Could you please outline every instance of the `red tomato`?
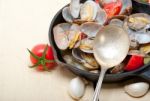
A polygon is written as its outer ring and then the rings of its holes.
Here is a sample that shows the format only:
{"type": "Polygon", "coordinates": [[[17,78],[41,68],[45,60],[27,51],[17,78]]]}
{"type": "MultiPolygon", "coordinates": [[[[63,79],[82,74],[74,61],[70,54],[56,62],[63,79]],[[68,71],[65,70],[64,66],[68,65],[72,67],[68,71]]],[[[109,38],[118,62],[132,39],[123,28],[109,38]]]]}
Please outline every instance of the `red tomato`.
{"type": "Polygon", "coordinates": [[[131,57],[129,61],[125,67],[124,70],[128,71],[132,71],[137,69],[144,65],[144,57],[140,56],[136,56],[135,55],[131,56],[131,57]]]}
{"type": "Polygon", "coordinates": [[[54,62],[54,58],[52,48],[50,46],[43,44],[39,44],[34,47],[33,48],[30,52],[30,50],[28,50],[30,53],[30,59],[33,64],[34,65],[30,67],[37,67],[37,70],[41,71],[45,70],[49,70],[53,68],[55,68],[53,67],[57,64],[54,62]]]}
{"type": "Polygon", "coordinates": [[[99,0],[95,0],[96,3],[99,3],[101,1],[99,0]]]}
{"type": "Polygon", "coordinates": [[[114,16],[114,15],[118,15],[120,12],[122,7],[122,3],[121,0],[117,0],[117,2],[113,2],[105,4],[103,4],[103,7],[106,12],[108,16],[108,18],[110,18],[114,16]]]}

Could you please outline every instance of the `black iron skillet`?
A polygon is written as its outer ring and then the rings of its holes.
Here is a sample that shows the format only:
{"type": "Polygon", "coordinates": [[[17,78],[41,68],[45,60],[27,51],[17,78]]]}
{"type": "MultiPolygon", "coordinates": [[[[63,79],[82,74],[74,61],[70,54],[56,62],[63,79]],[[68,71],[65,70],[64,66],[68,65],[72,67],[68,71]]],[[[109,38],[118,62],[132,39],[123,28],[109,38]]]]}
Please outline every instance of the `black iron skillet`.
{"type": "MultiPolygon", "coordinates": [[[[53,31],[53,27],[58,24],[65,22],[62,16],[62,8],[54,17],[51,23],[49,30],[49,40],[54,52],[54,56],[56,60],[57,63],[62,66],[70,70],[77,75],[87,78],[89,80],[93,81],[97,81],[99,76],[99,74],[97,74],[85,71],[75,67],[75,66],[65,63],[65,61],[63,60],[61,52],[56,45],[54,39],[53,31]]],[[[149,83],[150,81],[150,63],[142,67],[141,68],[131,72],[126,72],[118,74],[106,74],[105,79],[104,77],[104,82],[115,82],[134,77],[139,77],[144,79],[148,81],[149,83]]]]}

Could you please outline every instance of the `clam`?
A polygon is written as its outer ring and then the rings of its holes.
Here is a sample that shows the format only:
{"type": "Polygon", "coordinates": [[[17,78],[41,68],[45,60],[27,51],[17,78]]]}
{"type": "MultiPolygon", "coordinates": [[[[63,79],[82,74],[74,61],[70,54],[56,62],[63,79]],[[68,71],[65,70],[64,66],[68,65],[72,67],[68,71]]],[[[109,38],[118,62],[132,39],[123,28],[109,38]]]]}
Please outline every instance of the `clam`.
{"type": "Polygon", "coordinates": [[[122,8],[120,12],[120,15],[130,15],[132,10],[132,1],[130,0],[121,0],[122,2],[122,8]]]}
{"type": "Polygon", "coordinates": [[[80,31],[69,31],[68,37],[69,41],[69,49],[72,49],[75,45],[78,40],[80,35],[80,31]]]}
{"type": "Polygon", "coordinates": [[[81,29],[81,33],[82,32],[88,36],[89,37],[95,37],[98,32],[103,26],[95,22],[89,22],[82,24],[80,28],[81,29]]]}
{"type": "Polygon", "coordinates": [[[145,53],[146,54],[150,53],[150,43],[148,44],[143,45],[140,47],[140,51],[145,53]]]}
{"type": "Polygon", "coordinates": [[[97,13],[96,19],[95,20],[98,24],[103,25],[106,23],[107,19],[107,15],[105,11],[106,10],[104,10],[100,8],[97,13]]]}
{"type": "Polygon", "coordinates": [[[90,70],[94,70],[99,68],[99,66],[93,55],[94,54],[88,54],[83,52],[79,49],[78,48],[74,48],[72,51],[72,55],[75,60],[82,64],[85,68],[90,70]]]}
{"type": "Polygon", "coordinates": [[[81,40],[79,48],[80,48],[80,50],[86,53],[93,53],[93,45],[94,39],[92,38],[86,38],[82,40],[81,40]]]}
{"type": "Polygon", "coordinates": [[[70,28],[68,36],[69,44],[69,49],[75,48],[74,47],[79,39],[80,38],[80,34],[81,34],[79,25],[75,24],[73,24],[70,28]]]}
{"type": "Polygon", "coordinates": [[[130,43],[130,49],[133,50],[140,48],[139,47],[139,43],[135,40],[131,40],[130,43]]]}
{"type": "Polygon", "coordinates": [[[74,48],[73,50],[72,48],[72,55],[74,59],[81,63],[85,63],[85,61],[82,57],[81,55],[82,51],[78,48],[74,48]]]}
{"type": "Polygon", "coordinates": [[[73,18],[70,11],[69,7],[65,7],[64,9],[63,7],[62,14],[62,15],[65,21],[72,23],[73,22],[73,18]]]}
{"type": "Polygon", "coordinates": [[[77,62],[74,60],[72,55],[71,54],[67,54],[63,56],[63,58],[67,64],[69,64],[76,67],[76,68],[80,68],[79,69],[87,71],[87,70],[81,63],[77,62]]]}
{"type": "Polygon", "coordinates": [[[69,46],[69,50],[70,49],[74,48],[75,45],[78,41],[80,37],[81,32],[80,31],[80,26],[76,24],[62,23],[63,24],[59,24],[55,26],[53,30],[54,34],[54,38],[57,46],[58,46],[59,49],[64,50],[68,48],[69,46]]]}
{"type": "Polygon", "coordinates": [[[88,67],[90,70],[94,69],[98,69],[99,67],[99,66],[93,55],[94,54],[90,54],[85,53],[81,54],[82,58],[87,62],[83,64],[85,65],[84,66],[88,67]]]}
{"type": "Polygon", "coordinates": [[[80,5],[80,0],[71,0],[70,7],[70,12],[73,18],[78,18],[79,16],[81,4],[80,5]]]}
{"type": "Polygon", "coordinates": [[[69,30],[71,29],[69,28],[73,25],[72,24],[66,23],[63,23],[56,25],[53,30],[54,34],[57,33],[62,33],[60,32],[64,33],[69,30]]]}
{"type": "Polygon", "coordinates": [[[134,14],[128,17],[125,21],[123,27],[128,33],[131,40],[136,40],[139,44],[143,44],[148,43],[150,42],[150,30],[149,32],[150,26],[150,16],[148,14],[140,13],[136,13],[138,14],[134,14]]]}
{"type": "Polygon", "coordinates": [[[69,44],[68,36],[67,35],[67,31],[70,29],[71,25],[72,24],[66,23],[61,23],[63,24],[59,24],[54,27],[53,31],[54,35],[54,39],[56,44],[59,49],[64,50],[68,48],[69,44]]]}
{"type": "Polygon", "coordinates": [[[96,3],[97,2],[91,1],[93,0],[89,0],[87,1],[81,6],[80,13],[81,20],[86,21],[94,21],[96,17],[98,11],[98,7],[96,3]]]}

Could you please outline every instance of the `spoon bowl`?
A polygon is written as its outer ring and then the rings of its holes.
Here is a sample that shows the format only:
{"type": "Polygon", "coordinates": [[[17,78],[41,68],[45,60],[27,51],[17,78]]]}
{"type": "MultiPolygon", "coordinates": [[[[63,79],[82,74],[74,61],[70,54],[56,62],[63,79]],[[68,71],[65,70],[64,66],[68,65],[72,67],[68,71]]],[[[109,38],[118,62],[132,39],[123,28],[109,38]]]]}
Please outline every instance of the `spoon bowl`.
{"type": "Polygon", "coordinates": [[[129,40],[128,34],[120,27],[112,25],[107,25],[109,26],[105,26],[101,31],[99,31],[94,41],[94,48],[93,46],[94,55],[96,59],[101,66],[107,68],[105,67],[110,68],[117,65],[121,63],[127,55],[127,54],[129,50],[130,41],[129,40]]]}
{"type": "Polygon", "coordinates": [[[98,32],[94,41],[94,46],[93,48],[94,56],[97,61],[101,66],[101,72],[99,78],[94,95],[92,99],[92,101],[98,101],[98,98],[102,82],[105,74],[108,69],[121,63],[127,55],[127,54],[129,50],[130,43],[128,35],[122,28],[114,25],[108,25],[103,28],[103,29],[98,32]]]}

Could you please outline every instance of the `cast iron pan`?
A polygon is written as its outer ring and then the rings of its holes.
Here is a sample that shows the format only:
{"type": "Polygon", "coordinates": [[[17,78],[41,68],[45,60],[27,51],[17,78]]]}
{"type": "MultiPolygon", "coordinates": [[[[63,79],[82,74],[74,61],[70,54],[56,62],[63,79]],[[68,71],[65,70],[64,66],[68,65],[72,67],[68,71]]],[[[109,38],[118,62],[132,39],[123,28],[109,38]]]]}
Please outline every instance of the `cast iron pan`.
{"type": "MultiPolygon", "coordinates": [[[[65,22],[62,16],[62,8],[54,17],[51,23],[49,30],[49,40],[54,52],[54,56],[56,60],[57,63],[62,66],[70,70],[77,75],[84,77],[89,80],[93,81],[97,81],[99,76],[99,74],[92,73],[79,69],[72,65],[65,63],[64,59],[62,57],[61,52],[56,45],[54,39],[53,31],[53,27],[58,24],[61,23],[65,22]]],[[[127,72],[116,74],[106,74],[104,80],[104,82],[116,82],[127,79],[135,77],[138,77],[143,78],[143,79],[148,81],[149,83],[150,81],[150,64],[148,64],[144,66],[139,69],[136,70],[131,72],[127,72]]],[[[83,1],[85,0],[81,0],[83,1]]]]}
{"type": "Polygon", "coordinates": [[[140,2],[140,0],[132,0],[133,6],[133,8],[134,12],[143,13],[145,13],[150,14],[150,4],[146,3],[140,2]]]}

